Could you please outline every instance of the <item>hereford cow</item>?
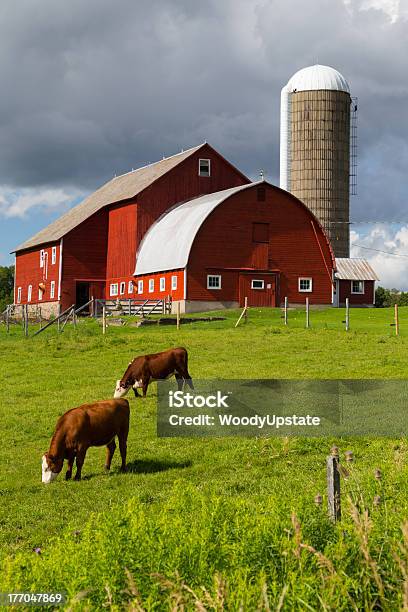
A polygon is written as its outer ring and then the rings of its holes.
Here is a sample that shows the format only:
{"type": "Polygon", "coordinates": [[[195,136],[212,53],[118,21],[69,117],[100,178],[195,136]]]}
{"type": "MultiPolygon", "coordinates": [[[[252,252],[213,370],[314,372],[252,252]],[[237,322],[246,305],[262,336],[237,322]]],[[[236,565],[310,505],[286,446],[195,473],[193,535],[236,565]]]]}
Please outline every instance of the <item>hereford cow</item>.
{"type": "Polygon", "coordinates": [[[56,478],[63,468],[64,459],[68,459],[68,469],[65,476],[66,480],[71,479],[74,462],[76,458],[76,470],[75,480],[81,480],[81,472],[87,450],[92,446],[107,446],[105,469],[109,470],[114,452],[116,447],[115,436],[118,436],[120,452],[122,460],[121,471],[126,471],[126,454],[130,412],[128,400],[123,399],[113,399],[79,406],[68,411],[58,419],[48,452],[42,458],[42,483],[49,483],[56,478]]]}
{"type": "Polygon", "coordinates": [[[184,383],[187,383],[191,389],[194,389],[192,381],[188,371],[188,354],[185,348],[179,347],[154,354],[150,354],[134,358],[129,364],[127,369],[122,379],[117,381],[114,398],[120,398],[127,394],[130,388],[133,388],[136,398],[138,395],[137,388],[142,388],[143,396],[146,396],[148,386],[150,381],[155,380],[164,380],[174,375],[177,380],[179,391],[183,388],[184,383]]]}

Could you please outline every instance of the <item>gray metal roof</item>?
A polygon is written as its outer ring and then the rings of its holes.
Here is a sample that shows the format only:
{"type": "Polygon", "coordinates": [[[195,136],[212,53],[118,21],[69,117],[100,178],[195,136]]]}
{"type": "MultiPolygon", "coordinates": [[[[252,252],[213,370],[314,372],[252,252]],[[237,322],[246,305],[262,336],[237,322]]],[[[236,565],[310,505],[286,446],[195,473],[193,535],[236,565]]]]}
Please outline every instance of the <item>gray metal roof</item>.
{"type": "Polygon", "coordinates": [[[232,195],[238,192],[252,187],[262,182],[258,182],[246,184],[199,197],[176,206],[165,213],[153,224],[145,235],[140,245],[137,255],[136,267],[134,274],[138,275],[175,269],[186,268],[193,242],[198,231],[205,220],[215,208],[232,195]]]}
{"type": "Polygon", "coordinates": [[[49,242],[57,241],[92,215],[108,205],[134,197],[162,176],[200,149],[206,144],[204,143],[185,151],[112,179],[90,195],[83,201],[52,223],[16,248],[15,252],[49,242]]]}
{"type": "Polygon", "coordinates": [[[336,258],[335,262],[337,270],[335,274],[335,278],[341,280],[380,280],[373,269],[365,259],[355,258],[336,258]]]}

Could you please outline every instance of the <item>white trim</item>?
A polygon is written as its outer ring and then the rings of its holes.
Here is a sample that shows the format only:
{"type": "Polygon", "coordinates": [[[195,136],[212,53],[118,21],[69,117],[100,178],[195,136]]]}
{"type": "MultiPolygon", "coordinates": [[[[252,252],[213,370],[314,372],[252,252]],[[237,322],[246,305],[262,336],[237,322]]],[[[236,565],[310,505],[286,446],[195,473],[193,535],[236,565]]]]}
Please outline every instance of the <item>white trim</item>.
{"type": "Polygon", "coordinates": [[[165,285],[166,287],[166,278],[164,277],[160,277],[159,285],[159,289],[161,293],[162,292],[166,290],[165,285]]]}
{"type": "Polygon", "coordinates": [[[351,280],[351,294],[358,295],[364,295],[365,293],[365,281],[363,280],[351,280]],[[353,283],[362,283],[362,291],[354,291],[353,288],[353,283]]]}
{"type": "Polygon", "coordinates": [[[265,281],[262,279],[251,279],[251,289],[256,290],[263,290],[265,287],[265,281]],[[262,283],[262,286],[255,287],[254,284],[255,283],[262,283]]]}
{"type": "Polygon", "coordinates": [[[298,291],[304,293],[311,293],[313,290],[313,279],[310,277],[299,277],[298,280],[298,291]],[[309,284],[309,289],[301,289],[300,284],[301,286],[301,281],[309,281],[310,285],[309,284]]]}
{"type": "Polygon", "coordinates": [[[119,291],[120,295],[124,295],[126,290],[126,282],[124,281],[120,281],[119,287],[119,291]]]}
{"type": "Polygon", "coordinates": [[[149,293],[153,293],[155,289],[155,282],[154,278],[150,278],[152,279],[149,279],[148,287],[148,291],[149,293]]]}
{"type": "Polygon", "coordinates": [[[144,290],[144,284],[143,280],[138,280],[137,289],[137,293],[140,294],[138,295],[143,294],[144,290]]]}
{"type": "Polygon", "coordinates": [[[184,277],[183,275],[184,286],[183,290],[184,300],[188,299],[187,298],[187,270],[188,269],[184,268],[184,277]]]}
{"type": "Polygon", "coordinates": [[[55,265],[56,261],[57,252],[57,248],[58,247],[54,246],[52,248],[52,265],[55,265]]]}
{"type": "Polygon", "coordinates": [[[171,290],[176,290],[177,288],[177,283],[178,279],[177,275],[172,275],[171,280],[171,290]]]}
{"type": "Polygon", "coordinates": [[[50,299],[55,299],[55,282],[53,279],[50,284],[50,299]]]}
{"type": "Polygon", "coordinates": [[[198,175],[201,177],[210,177],[211,175],[211,159],[207,158],[199,158],[198,163],[198,175]],[[208,174],[202,174],[201,171],[201,162],[208,162],[208,174]]]}
{"type": "Polygon", "coordinates": [[[27,301],[29,304],[32,300],[32,286],[31,283],[28,287],[27,296],[27,301]]]}
{"type": "Polygon", "coordinates": [[[220,290],[222,287],[222,276],[220,275],[212,274],[208,274],[207,277],[207,289],[212,290],[220,290]],[[219,286],[210,286],[210,278],[213,279],[218,279],[219,283],[219,286]]]}
{"type": "Polygon", "coordinates": [[[110,286],[110,296],[118,296],[119,288],[119,287],[118,283],[111,283],[110,286]]]}
{"type": "Polygon", "coordinates": [[[20,286],[21,287],[17,287],[17,303],[19,304],[21,303],[22,293],[22,287],[20,286]]]}
{"type": "Polygon", "coordinates": [[[134,286],[132,281],[130,281],[132,280],[128,281],[128,293],[132,294],[134,291],[134,286]]]}
{"type": "Polygon", "coordinates": [[[62,263],[63,243],[63,238],[61,238],[60,243],[59,262],[59,269],[58,288],[58,300],[62,299],[61,298],[61,294],[62,274],[62,263]]]}

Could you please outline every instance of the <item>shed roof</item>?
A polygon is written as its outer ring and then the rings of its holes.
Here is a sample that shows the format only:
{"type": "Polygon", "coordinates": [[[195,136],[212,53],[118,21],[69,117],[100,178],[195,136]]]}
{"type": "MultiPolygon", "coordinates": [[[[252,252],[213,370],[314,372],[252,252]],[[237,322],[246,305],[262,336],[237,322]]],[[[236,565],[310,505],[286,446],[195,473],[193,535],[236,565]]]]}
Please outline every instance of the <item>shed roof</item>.
{"type": "Polygon", "coordinates": [[[336,269],[335,278],[339,280],[366,280],[371,281],[379,280],[379,278],[367,260],[358,258],[336,258],[336,269]]]}
{"type": "Polygon", "coordinates": [[[150,228],[145,235],[140,245],[137,255],[136,267],[134,274],[138,275],[183,268],[187,265],[192,245],[198,231],[205,220],[215,208],[235,193],[258,185],[264,181],[246,184],[202,196],[188,201],[174,207],[162,215],[150,228]]]}
{"type": "Polygon", "coordinates": [[[164,159],[119,176],[115,177],[91,194],[84,200],[55,221],[16,248],[16,252],[49,242],[57,241],[84,221],[107,205],[134,197],[165,174],[203,147],[207,143],[203,143],[197,146],[164,159]]]}

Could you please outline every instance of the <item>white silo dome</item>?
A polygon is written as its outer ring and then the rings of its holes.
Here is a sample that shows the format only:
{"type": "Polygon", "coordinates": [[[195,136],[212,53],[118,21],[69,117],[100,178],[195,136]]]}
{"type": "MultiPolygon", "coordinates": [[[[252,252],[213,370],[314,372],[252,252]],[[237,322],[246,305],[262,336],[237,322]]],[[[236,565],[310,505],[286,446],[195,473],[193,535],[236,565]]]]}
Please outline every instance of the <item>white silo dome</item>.
{"type": "Polygon", "coordinates": [[[350,93],[350,88],[345,78],[336,70],[331,67],[317,64],[302,69],[295,73],[290,79],[284,89],[289,92],[299,91],[320,90],[335,90],[350,93]]]}

